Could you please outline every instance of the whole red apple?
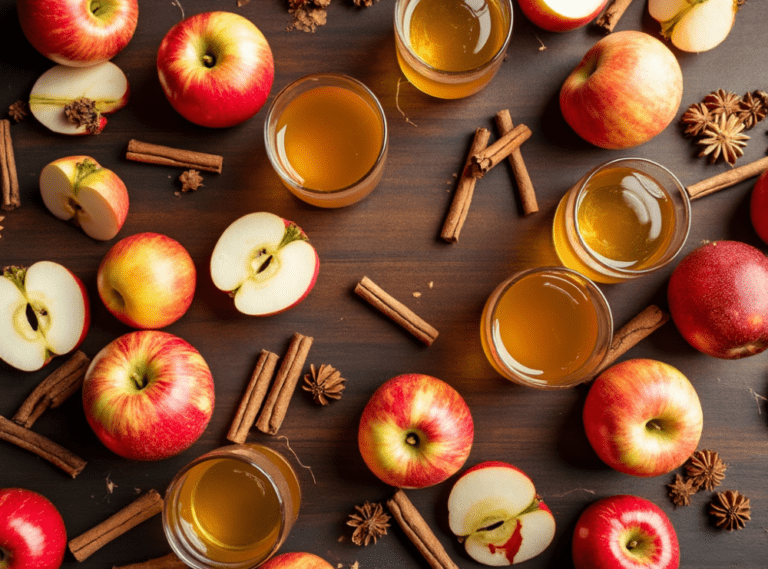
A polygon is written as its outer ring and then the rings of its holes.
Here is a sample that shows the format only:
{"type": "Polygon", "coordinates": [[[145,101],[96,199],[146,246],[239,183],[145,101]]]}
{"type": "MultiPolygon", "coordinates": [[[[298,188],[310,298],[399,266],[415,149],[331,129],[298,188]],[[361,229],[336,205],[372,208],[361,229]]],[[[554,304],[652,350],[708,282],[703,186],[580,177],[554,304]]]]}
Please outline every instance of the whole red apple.
{"type": "Polygon", "coordinates": [[[45,497],[38,493],[22,488],[2,488],[0,492],[0,569],[57,569],[61,566],[64,556],[67,542],[65,525],[57,508],[45,497]]]}
{"type": "Polygon", "coordinates": [[[675,117],[682,98],[683,78],[679,63],[669,48],[653,36],[639,31],[620,31],[612,33],[599,41],[586,53],[582,60],[565,80],[560,93],[560,108],[566,121],[581,138],[597,146],[610,149],[630,148],[647,142],[666,128],[675,117]]]}
{"type": "Polygon", "coordinates": [[[17,9],[21,27],[28,40],[37,51],[57,63],[73,67],[89,66],[109,60],[124,48],[132,38],[138,22],[138,0],[17,0],[17,9]]]}
{"type": "Polygon", "coordinates": [[[87,420],[97,436],[110,450],[123,457],[136,460],[158,460],[176,455],[191,446],[205,430],[213,413],[215,399],[213,379],[208,366],[199,352],[183,339],[162,331],[146,330],[125,334],[104,347],[93,359],[86,372],[82,389],[84,409],[87,420]]]}
{"type": "Polygon", "coordinates": [[[216,11],[194,15],[176,24],[162,40],[157,57],[157,65],[161,86],[172,107],[189,121],[202,126],[217,128],[230,127],[241,123],[255,115],[267,100],[274,78],[274,65],[272,52],[264,35],[251,21],[237,14],[221,11],[216,11]]]}
{"type": "Polygon", "coordinates": [[[714,241],[706,244],[690,252],[675,268],[668,283],[668,298],[670,314],[678,330],[688,343],[705,354],[724,359],[736,359],[760,353],[768,347],[768,259],[761,251],[745,243],[734,241],[714,241]]]}
{"type": "Polygon", "coordinates": [[[766,170],[758,178],[752,191],[750,201],[750,217],[752,225],[760,238],[763,242],[768,243],[768,170],[766,170]]]}
{"type": "Polygon", "coordinates": [[[559,32],[569,31],[583,26],[595,19],[605,6],[608,0],[518,0],[518,5],[528,19],[537,26],[548,31],[559,32]]]}
{"type": "Polygon", "coordinates": [[[678,569],[680,561],[679,543],[676,532],[668,517],[658,506],[644,498],[628,495],[615,495],[594,502],[581,514],[575,526],[572,544],[572,555],[575,569],[678,569]]]}
{"type": "Polygon", "coordinates": [[[473,442],[474,426],[468,405],[455,389],[440,379],[422,374],[405,374],[394,377],[383,384],[374,392],[363,411],[359,424],[358,439],[361,455],[372,472],[385,483],[401,488],[420,488],[440,483],[458,471],[467,459],[473,442]]]}
{"type": "Polygon", "coordinates": [[[692,384],[681,372],[669,364],[649,359],[631,359],[611,366],[595,379],[587,396],[583,410],[583,422],[588,440],[599,457],[608,465],[618,471],[638,476],[651,477],[667,473],[681,466],[696,449],[702,432],[703,414],[698,396],[692,384]]]}
{"type": "Polygon", "coordinates": [[[262,565],[260,565],[260,569],[333,569],[332,565],[317,555],[305,552],[290,552],[277,555],[262,565]]]}

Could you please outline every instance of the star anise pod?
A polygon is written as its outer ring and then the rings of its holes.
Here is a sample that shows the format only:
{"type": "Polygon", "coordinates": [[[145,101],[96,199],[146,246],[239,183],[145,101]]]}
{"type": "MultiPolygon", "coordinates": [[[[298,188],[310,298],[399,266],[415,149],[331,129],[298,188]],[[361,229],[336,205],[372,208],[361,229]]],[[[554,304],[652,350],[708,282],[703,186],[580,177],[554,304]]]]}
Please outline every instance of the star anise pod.
{"type": "Polygon", "coordinates": [[[706,128],[711,125],[715,117],[709,109],[704,103],[695,103],[690,105],[681,118],[681,122],[686,126],[684,132],[686,136],[694,137],[703,133],[706,128]]]}
{"type": "Polygon", "coordinates": [[[328,405],[330,399],[340,399],[345,386],[344,383],[346,380],[342,378],[339,371],[329,365],[323,364],[316,370],[313,364],[310,365],[311,373],[304,376],[304,382],[303,389],[312,393],[313,398],[316,403],[323,405],[328,405]]]}
{"type": "Polygon", "coordinates": [[[84,97],[72,101],[64,107],[64,111],[65,115],[69,121],[77,126],[85,126],[89,133],[96,134],[102,130],[103,126],[101,123],[101,115],[95,107],[95,101],[84,97]]]}
{"type": "Polygon", "coordinates": [[[9,106],[9,115],[13,118],[16,123],[21,122],[25,118],[28,113],[28,107],[26,103],[22,100],[18,100],[9,106]]]}
{"type": "Polygon", "coordinates": [[[742,133],[744,125],[736,115],[730,115],[720,114],[714,122],[707,127],[698,143],[702,148],[699,157],[708,156],[711,163],[715,162],[721,157],[729,164],[733,166],[738,158],[743,155],[743,149],[750,137],[742,133]]]}
{"type": "Polygon", "coordinates": [[[718,528],[726,529],[730,531],[741,529],[745,527],[747,521],[751,519],[750,499],[737,491],[728,490],[716,493],[711,502],[709,508],[709,513],[713,521],[718,528]]]}
{"type": "Polygon", "coordinates": [[[179,178],[182,184],[182,192],[195,191],[204,184],[202,184],[203,178],[198,170],[191,169],[182,173],[179,178]]]}
{"type": "Polygon", "coordinates": [[[701,450],[694,453],[685,464],[686,475],[691,479],[696,487],[701,487],[711,491],[721,483],[724,478],[727,466],[720,458],[716,451],[706,450],[701,450]]]}
{"type": "Polygon", "coordinates": [[[715,116],[725,115],[726,117],[737,113],[741,110],[741,98],[735,93],[721,89],[712,92],[704,97],[703,102],[712,113],[715,116]]]}
{"type": "Polygon", "coordinates": [[[768,114],[768,100],[760,95],[759,90],[752,93],[747,93],[742,97],[739,110],[737,115],[744,124],[746,129],[753,128],[759,122],[766,118],[768,114]]]}
{"type": "Polygon", "coordinates": [[[688,506],[691,502],[691,496],[697,491],[698,487],[694,484],[694,480],[690,478],[684,478],[677,474],[675,476],[675,482],[666,485],[669,488],[668,495],[672,501],[674,506],[688,506]]]}
{"type": "Polygon", "coordinates": [[[367,546],[372,539],[375,544],[380,536],[387,534],[387,529],[390,525],[389,523],[390,516],[384,512],[382,504],[378,503],[371,503],[367,501],[361,506],[355,506],[356,513],[350,515],[347,525],[355,528],[351,540],[357,545],[363,545],[367,546]]]}

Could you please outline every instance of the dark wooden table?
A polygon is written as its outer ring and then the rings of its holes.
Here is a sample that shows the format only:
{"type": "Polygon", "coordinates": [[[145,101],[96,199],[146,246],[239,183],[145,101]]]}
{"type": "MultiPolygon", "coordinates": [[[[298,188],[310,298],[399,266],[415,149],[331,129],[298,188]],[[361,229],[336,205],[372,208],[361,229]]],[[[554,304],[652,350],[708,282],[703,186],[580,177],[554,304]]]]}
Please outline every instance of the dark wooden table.
{"type": "MultiPolygon", "coordinates": [[[[549,237],[553,212],[560,197],[583,173],[598,163],[623,155],[660,160],[688,184],[728,169],[727,164],[707,165],[674,123],[648,144],[625,151],[605,151],[584,143],[564,124],[557,102],[561,82],[601,34],[591,26],[561,35],[535,29],[515,7],[513,39],[500,73],[486,90],[465,100],[443,101],[424,96],[404,80],[396,63],[392,21],[394,0],[382,0],[366,10],[338,0],[328,9],[328,24],[313,34],[285,30],[291,21],[284,0],[255,0],[238,9],[236,0],[142,0],[138,29],[130,45],[113,60],[129,77],[133,97],[98,136],[69,138],[49,132],[31,117],[12,127],[21,184],[22,208],[6,214],[0,247],[0,264],[27,264],[46,259],[63,263],[86,282],[92,306],[93,324],[82,348],[91,357],[115,337],[130,331],[107,312],[97,295],[95,281],[98,264],[113,242],[97,242],[47,212],[36,184],[43,165],[65,155],[88,154],[118,173],[130,188],[131,208],[119,238],[143,231],[164,232],[187,247],[199,269],[196,298],[186,316],[166,329],[195,345],[210,365],[216,384],[216,410],[202,438],[182,455],[156,463],[130,462],[109,452],[88,428],[78,395],[43,416],[33,428],[89,461],[84,471],[74,480],[48,463],[7,443],[0,444],[0,487],[21,486],[46,494],[61,511],[70,539],[92,527],[152,487],[162,492],[175,472],[189,460],[222,444],[260,349],[283,354],[294,331],[315,337],[307,364],[332,364],[348,379],[343,398],[327,407],[316,406],[306,392],[297,389],[278,438],[252,431],[251,438],[291,455],[305,491],[299,520],[282,551],[306,550],[324,557],[335,567],[373,569],[428,566],[397,526],[368,548],[352,545],[346,521],[358,503],[387,500],[393,491],[370,474],[357,449],[357,422],[364,405],[379,383],[404,372],[422,372],[442,378],[460,391],[472,409],[477,436],[467,465],[490,459],[509,461],[528,472],[558,520],[554,543],[527,567],[569,567],[571,535],[577,517],[592,500],[626,492],[651,499],[668,513],[680,538],[683,568],[765,568],[768,555],[768,418],[766,354],[738,361],[722,361],[697,353],[669,323],[624,356],[655,358],[675,365],[691,379],[701,398],[705,419],[700,447],[718,450],[729,466],[722,489],[737,489],[752,499],[752,520],[741,532],[715,530],[705,515],[710,493],[694,495],[692,506],[674,509],[665,492],[672,474],[644,480],[613,471],[601,463],[586,442],[580,418],[586,387],[554,393],[517,387],[496,375],[484,358],[478,335],[479,314],[488,295],[502,279],[521,268],[558,263],[549,237]],[[162,35],[185,15],[221,8],[248,16],[266,34],[275,55],[276,75],[272,93],[310,71],[343,72],[362,80],[379,96],[387,114],[390,133],[389,159],[382,183],[368,199],[343,210],[321,210],[297,201],[280,184],[266,157],[262,132],[265,110],[239,127],[216,131],[193,126],[174,112],[162,94],[154,63],[162,35]],[[318,283],[303,304],[275,317],[257,318],[238,315],[228,297],[214,288],[208,269],[210,253],[222,230],[235,219],[252,211],[270,211],[297,222],[309,235],[322,258],[318,283]],[[479,183],[459,243],[447,244],[438,237],[473,131],[480,125],[494,130],[492,116],[503,107],[534,131],[523,150],[538,195],[540,212],[524,217],[507,165],[491,172],[479,183]],[[224,155],[223,173],[206,176],[202,189],[176,196],[178,169],[130,163],[123,156],[130,138],[224,155]],[[428,349],[353,295],[354,284],[366,274],[440,330],[438,340],[428,349]]],[[[751,0],[743,8],[727,41],[708,53],[689,54],[676,51],[684,73],[683,109],[717,87],[742,93],[768,87],[768,43],[764,42],[765,3],[751,0]]],[[[749,224],[748,201],[752,180],[694,202],[692,228],[684,254],[706,240],[735,239],[766,249],[749,224]]],[[[52,64],[32,50],[19,30],[14,0],[0,1],[0,109],[27,95],[35,79],[52,64]]],[[[80,564],[68,553],[65,568],[100,569],[156,557],[169,552],[158,516],[122,536],[80,564]]],[[[664,307],[670,267],[641,280],[603,287],[618,327],[652,302],[664,307]]],[[[446,528],[445,502],[451,482],[408,493],[460,567],[477,567],[446,528]]],[[[0,414],[10,417],[33,387],[63,360],[27,374],[0,363],[0,414]]],[[[636,0],[616,28],[659,33],[643,1],[636,0]]],[[[741,164],[763,157],[766,148],[765,123],[755,128],[741,164]]]]}

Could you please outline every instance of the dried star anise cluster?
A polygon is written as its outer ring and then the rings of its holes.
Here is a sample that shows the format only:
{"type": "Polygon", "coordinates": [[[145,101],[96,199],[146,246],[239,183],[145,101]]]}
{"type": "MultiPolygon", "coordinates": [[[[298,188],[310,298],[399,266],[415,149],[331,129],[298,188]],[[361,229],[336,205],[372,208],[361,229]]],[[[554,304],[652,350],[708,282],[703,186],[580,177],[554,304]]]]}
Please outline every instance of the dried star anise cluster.
{"type": "Polygon", "coordinates": [[[705,449],[696,452],[684,463],[685,476],[675,475],[675,481],[667,485],[669,496],[675,506],[686,506],[690,504],[692,495],[701,489],[714,490],[724,479],[727,466],[720,458],[717,452],[705,449]]]}
{"type": "Polygon", "coordinates": [[[750,499],[737,491],[731,490],[726,491],[715,494],[709,506],[709,514],[716,527],[730,531],[742,529],[751,518],[751,514],[750,499]]]}
{"type": "Polygon", "coordinates": [[[182,184],[182,192],[195,191],[204,184],[202,184],[203,178],[198,170],[191,169],[183,172],[179,177],[179,179],[182,184]]]}
{"type": "Polygon", "coordinates": [[[694,138],[700,149],[699,157],[707,156],[711,164],[721,158],[732,166],[741,155],[750,137],[742,131],[750,129],[768,116],[768,93],[760,90],[748,93],[741,97],[734,93],[723,89],[719,89],[706,95],[702,101],[689,106],[681,118],[685,135],[694,138]]]}
{"type": "Polygon", "coordinates": [[[343,382],[347,381],[341,376],[340,372],[331,366],[323,364],[317,371],[312,363],[310,366],[311,373],[304,376],[304,385],[301,387],[306,391],[311,392],[315,402],[321,405],[328,405],[330,399],[340,399],[345,386],[343,382]]]}
{"type": "Polygon", "coordinates": [[[29,111],[28,105],[22,100],[17,100],[9,106],[8,113],[11,118],[16,122],[21,122],[27,115],[29,111]]]}
{"type": "Polygon", "coordinates": [[[382,504],[378,503],[371,503],[367,501],[361,506],[355,506],[356,513],[350,515],[347,525],[355,528],[351,540],[357,545],[362,545],[367,546],[371,540],[375,543],[380,536],[386,535],[389,525],[390,516],[384,512],[382,504]]]}
{"type": "Polygon", "coordinates": [[[291,25],[286,29],[291,30],[298,30],[306,32],[315,32],[318,27],[326,24],[327,20],[327,14],[326,9],[330,4],[331,0],[288,0],[289,6],[289,12],[293,18],[291,25]]]}

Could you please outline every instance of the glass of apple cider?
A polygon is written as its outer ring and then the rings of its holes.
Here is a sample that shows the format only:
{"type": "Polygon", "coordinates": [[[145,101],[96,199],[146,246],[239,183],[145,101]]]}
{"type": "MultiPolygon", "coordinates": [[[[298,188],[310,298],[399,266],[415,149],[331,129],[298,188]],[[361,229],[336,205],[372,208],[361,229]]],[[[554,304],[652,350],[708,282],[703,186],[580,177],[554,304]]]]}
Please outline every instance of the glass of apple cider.
{"type": "Polygon", "coordinates": [[[301,498],[301,492],[297,476],[287,460],[279,453],[263,445],[246,444],[225,446],[205,454],[185,466],[174,478],[166,491],[163,508],[163,525],[166,536],[174,552],[188,566],[197,569],[246,569],[256,567],[272,556],[286,539],[298,515],[301,498]]]}
{"type": "Polygon", "coordinates": [[[688,236],[691,220],[690,202],[687,192],[675,175],[666,168],[650,160],[639,158],[621,158],[600,165],[588,173],[563,196],[556,211],[553,226],[554,245],[561,262],[598,282],[613,283],[625,281],[647,274],[668,264],[681,250],[688,236]]]}
{"type": "Polygon", "coordinates": [[[397,0],[395,7],[395,34],[397,58],[401,69],[408,81],[425,93],[438,98],[453,99],[465,97],[478,92],[488,84],[500,68],[511,38],[513,15],[511,0],[397,0]]]}
{"type": "Polygon", "coordinates": [[[562,267],[541,267],[518,272],[499,284],[487,301],[481,317],[481,342],[488,360],[500,375],[516,383],[540,389],[560,389],[572,387],[591,378],[603,362],[610,346],[613,333],[612,315],[605,296],[592,281],[576,271],[562,267]]]}
{"type": "Polygon", "coordinates": [[[298,198],[317,207],[336,208],[353,204],[367,196],[378,184],[383,173],[388,147],[388,132],[385,114],[376,96],[362,83],[353,78],[339,74],[312,74],[299,79],[282,89],[275,98],[265,120],[265,143],[269,159],[284,185],[298,198]]]}

